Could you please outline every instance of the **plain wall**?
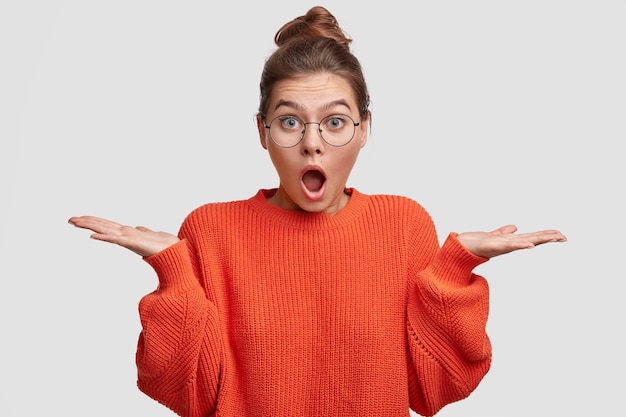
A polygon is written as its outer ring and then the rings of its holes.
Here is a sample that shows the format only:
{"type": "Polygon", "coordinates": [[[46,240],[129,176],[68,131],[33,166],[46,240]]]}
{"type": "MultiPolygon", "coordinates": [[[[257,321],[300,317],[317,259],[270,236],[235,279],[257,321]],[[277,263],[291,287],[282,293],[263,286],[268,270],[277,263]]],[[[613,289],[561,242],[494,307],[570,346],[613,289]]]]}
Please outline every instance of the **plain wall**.
{"type": "MultiPolygon", "coordinates": [[[[156,275],[138,256],[121,248],[88,239],[88,233],[65,223],[70,216],[88,214],[175,233],[186,213],[204,202],[249,198],[260,188],[276,187],[278,180],[266,152],[260,147],[253,118],[258,106],[258,83],[264,59],[274,50],[273,35],[281,25],[316,4],[298,1],[230,2],[182,1],[1,1],[0,6],[0,396],[0,416],[20,417],[48,414],[68,416],[172,416],[170,412],[137,390],[134,357],[139,330],[138,300],[156,287],[156,275]]],[[[498,257],[476,269],[491,283],[491,312],[488,328],[495,351],[492,369],[470,398],[443,408],[438,417],[507,416],[623,415],[624,329],[624,158],[626,98],[626,7],[621,1],[403,1],[365,2],[324,1],[354,40],[352,47],[364,66],[372,97],[373,124],[370,138],[348,184],[364,192],[404,194],[422,203],[433,216],[442,241],[450,231],[490,230],[514,222],[522,232],[550,228],[562,229],[570,241],[498,257]]]]}

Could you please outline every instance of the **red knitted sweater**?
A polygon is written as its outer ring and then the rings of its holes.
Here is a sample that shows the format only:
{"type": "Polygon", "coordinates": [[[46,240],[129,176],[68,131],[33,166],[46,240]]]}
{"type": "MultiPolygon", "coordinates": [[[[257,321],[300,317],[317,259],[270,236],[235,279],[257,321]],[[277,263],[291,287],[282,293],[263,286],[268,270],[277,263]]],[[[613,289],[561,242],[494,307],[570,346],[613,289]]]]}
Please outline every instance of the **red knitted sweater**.
{"type": "Polygon", "coordinates": [[[261,190],[249,200],[207,204],[193,211],[184,221],[179,232],[180,242],[146,259],[160,278],[158,288],[140,300],[139,310],[142,327],[137,350],[138,386],[144,393],[185,417],[384,416],[409,416],[409,407],[423,415],[432,416],[447,404],[469,396],[489,369],[491,359],[491,346],[485,330],[488,313],[488,287],[486,281],[471,270],[486,260],[469,253],[451,233],[440,248],[433,222],[427,212],[411,198],[386,195],[366,195],[349,188],[350,202],[336,215],[285,210],[266,201],[275,190],[261,190]]]}

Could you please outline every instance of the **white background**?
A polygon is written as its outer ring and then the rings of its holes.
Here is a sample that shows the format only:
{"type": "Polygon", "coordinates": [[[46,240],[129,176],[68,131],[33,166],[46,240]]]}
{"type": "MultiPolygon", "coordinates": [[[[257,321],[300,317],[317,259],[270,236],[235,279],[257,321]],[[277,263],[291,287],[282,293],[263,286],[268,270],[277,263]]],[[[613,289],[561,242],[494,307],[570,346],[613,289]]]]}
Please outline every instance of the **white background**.
{"type": "MultiPolygon", "coordinates": [[[[253,117],[258,106],[258,84],[263,62],[274,48],[273,35],[281,25],[316,4],[298,1],[228,2],[188,1],[0,1],[0,417],[47,416],[172,416],[171,412],[136,390],[134,356],[139,329],[137,302],[157,284],[152,270],[130,251],[88,239],[88,233],[65,223],[70,216],[88,214],[174,232],[188,212],[204,202],[248,198],[259,188],[278,185],[269,158],[258,143],[253,117]]],[[[622,1],[477,1],[387,2],[326,1],[325,5],[354,39],[353,49],[364,65],[373,103],[373,130],[348,184],[364,192],[405,194],[421,202],[431,212],[443,240],[449,231],[489,230],[515,222],[523,232],[558,227],[570,241],[496,258],[476,270],[490,280],[492,301],[489,328],[494,350],[493,368],[470,398],[443,408],[439,416],[624,416],[624,340],[624,141],[626,137],[626,7],[622,1]]]]}

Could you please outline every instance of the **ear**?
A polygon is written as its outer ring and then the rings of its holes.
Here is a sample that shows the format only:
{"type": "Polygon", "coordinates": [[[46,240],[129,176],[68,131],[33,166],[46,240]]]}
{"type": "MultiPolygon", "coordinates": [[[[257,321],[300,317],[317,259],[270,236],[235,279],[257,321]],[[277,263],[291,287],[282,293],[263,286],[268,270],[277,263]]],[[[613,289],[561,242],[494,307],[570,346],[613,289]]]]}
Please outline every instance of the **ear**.
{"type": "Polygon", "coordinates": [[[264,149],[267,149],[267,139],[268,129],[265,128],[265,124],[261,115],[257,113],[256,118],[256,120],[257,128],[261,145],[264,149]]]}
{"type": "Polygon", "coordinates": [[[371,113],[368,111],[365,116],[361,119],[361,122],[358,127],[359,130],[361,135],[361,142],[360,147],[363,148],[367,142],[369,130],[371,122],[371,113]]]}

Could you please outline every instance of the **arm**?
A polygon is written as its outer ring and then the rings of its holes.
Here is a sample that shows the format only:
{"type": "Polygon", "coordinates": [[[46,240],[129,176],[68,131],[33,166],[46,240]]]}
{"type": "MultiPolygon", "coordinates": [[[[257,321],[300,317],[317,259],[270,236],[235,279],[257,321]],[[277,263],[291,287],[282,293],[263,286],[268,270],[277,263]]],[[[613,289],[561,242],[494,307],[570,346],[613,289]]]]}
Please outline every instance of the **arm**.
{"type": "MultiPolygon", "coordinates": [[[[489,369],[491,360],[491,346],[486,331],[489,303],[489,292],[486,280],[472,272],[475,267],[491,258],[517,250],[532,248],[545,243],[566,241],[566,237],[554,229],[516,235],[517,227],[510,225],[488,232],[451,233],[440,249],[434,240],[434,228],[431,224],[418,242],[413,242],[414,246],[422,249],[422,255],[432,253],[426,266],[409,274],[415,278],[409,285],[408,317],[407,328],[412,365],[409,369],[409,381],[412,407],[422,415],[431,416],[447,404],[467,397],[478,385],[489,369]]],[[[413,256],[419,256],[417,250],[413,249],[413,256]]]]}
{"type": "Polygon", "coordinates": [[[137,350],[138,387],[143,392],[182,416],[207,416],[215,411],[222,360],[222,350],[217,309],[208,299],[194,272],[187,241],[183,240],[168,249],[145,259],[155,270],[159,278],[159,286],[156,291],[143,297],[138,306],[142,327],[137,350]]]}
{"type": "Polygon", "coordinates": [[[134,227],[122,225],[109,220],[91,216],[71,217],[68,222],[77,227],[93,231],[91,238],[124,247],[142,256],[155,270],[159,279],[159,288],[140,300],[139,309],[142,331],[139,337],[136,359],[139,389],[152,398],[165,405],[181,416],[206,416],[214,412],[216,402],[222,350],[216,306],[208,300],[198,278],[198,264],[189,248],[187,240],[164,232],[155,232],[145,227],[134,227]]]}
{"type": "Polygon", "coordinates": [[[407,328],[411,362],[409,370],[409,382],[411,407],[424,416],[432,416],[445,405],[467,397],[477,386],[489,369],[491,358],[491,346],[485,329],[488,313],[488,283],[481,277],[472,273],[472,269],[487,260],[469,253],[460,243],[455,234],[451,234],[426,267],[417,273],[409,288],[407,328]]]}

